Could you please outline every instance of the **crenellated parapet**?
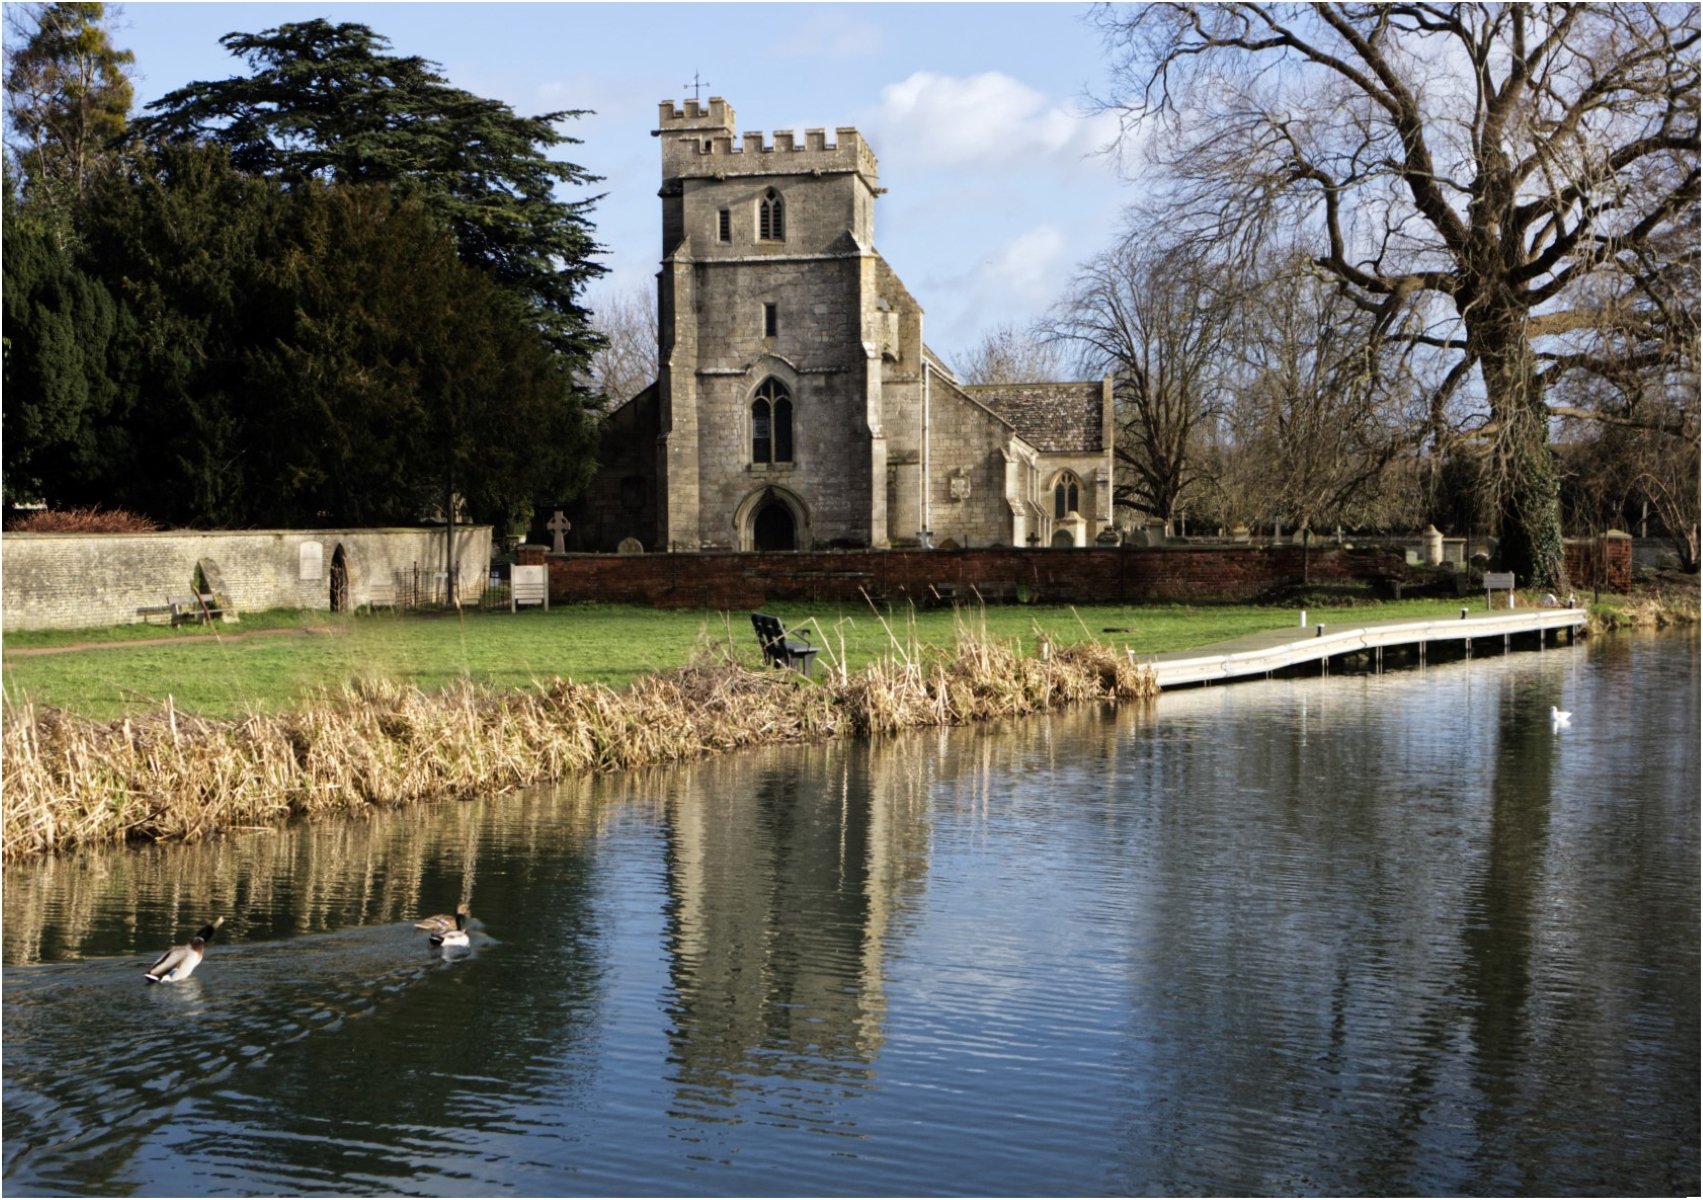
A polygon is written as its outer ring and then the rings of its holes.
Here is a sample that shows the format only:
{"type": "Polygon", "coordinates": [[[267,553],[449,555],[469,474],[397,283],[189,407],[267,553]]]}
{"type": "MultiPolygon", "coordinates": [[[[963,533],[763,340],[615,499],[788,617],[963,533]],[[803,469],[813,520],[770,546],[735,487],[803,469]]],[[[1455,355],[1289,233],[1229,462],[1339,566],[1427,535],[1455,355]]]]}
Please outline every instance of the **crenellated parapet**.
{"type": "Polygon", "coordinates": [[[720,97],[711,97],[707,104],[690,99],[678,107],[666,100],[660,104],[659,127],[652,134],[663,139],[663,179],[746,175],[855,173],[863,175],[872,189],[877,185],[876,156],[854,127],[836,128],[832,143],[823,129],[807,129],[801,141],[793,131],[775,131],[770,141],[761,131],[735,135],[736,117],[733,107],[720,97]]]}

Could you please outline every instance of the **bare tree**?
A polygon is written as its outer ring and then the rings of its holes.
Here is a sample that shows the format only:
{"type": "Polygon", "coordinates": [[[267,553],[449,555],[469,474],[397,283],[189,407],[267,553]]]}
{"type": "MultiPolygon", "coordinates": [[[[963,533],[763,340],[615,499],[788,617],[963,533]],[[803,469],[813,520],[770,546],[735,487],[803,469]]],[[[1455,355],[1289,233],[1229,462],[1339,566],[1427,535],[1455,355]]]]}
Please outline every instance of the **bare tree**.
{"type": "Polygon", "coordinates": [[[1591,338],[1603,325],[1604,301],[1645,294],[1662,273],[1664,236],[1697,242],[1698,132],[1698,9],[1681,4],[1230,4],[1103,9],[1099,18],[1114,58],[1111,106],[1126,117],[1126,130],[1156,128],[1176,187],[1177,225],[1237,246],[1265,240],[1272,227],[1306,237],[1316,263],[1340,281],[1360,306],[1391,326],[1404,313],[1429,321],[1420,337],[1449,364],[1431,402],[1432,426],[1442,431],[1450,402],[1472,399],[1496,480],[1502,558],[1528,585],[1558,585],[1563,575],[1558,476],[1549,443],[1549,389],[1570,371],[1613,371],[1610,359],[1674,344],[1668,339],[1591,338]]]}
{"type": "Polygon", "coordinates": [[[1022,331],[1008,324],[998,327],[984,337],[962,366],[958,376],[967,385],[1040,382],[1055,378],[1061,368],[1056,346],[1046,340],[1044,336],[1022,331]]]}
{"type": "Polygon", "coordinates": [[[1227,385],[1220,347],[1237,314],[1236,295],[1228,274],[1202,259],[1194,247],[1159,244],[1156,229],[1138,223],[1122,243],[1081,267],[1066,296],[1042,324],[1042,337],[1074,355],[1086,374],[1113,373],[1118,476],[1114,484],[1115,504],[1171,521],[1203,472],[1196,455],[1201,428],[1217,412],[1227,385]]]}
{"type": "Polygon", "coordinates": [[[654,289],[636,287],[629,290],[610,294],[594,311],[592,325],[604,337],[607,344],[592,357],[589,385],[603,396],[605,411],[613,411],[657,379],[658,322],[654,289]]]}
{"type": "Polygon", "coordinates": [[[1421,424],[1413,382],[1406,370],[1405,339],[1386,344],[1376,319],[1347,299],[1336,284],[1300,257],[1282,259],[1247,301],[1237,350],[1246,368],[1230,419],[1249,494],[1263,509],[1292,523],[1308,543],[1316,528],[1378,520],[1386,515],[1387,483],[1403,450],[1413,444],[1421,424]]]}

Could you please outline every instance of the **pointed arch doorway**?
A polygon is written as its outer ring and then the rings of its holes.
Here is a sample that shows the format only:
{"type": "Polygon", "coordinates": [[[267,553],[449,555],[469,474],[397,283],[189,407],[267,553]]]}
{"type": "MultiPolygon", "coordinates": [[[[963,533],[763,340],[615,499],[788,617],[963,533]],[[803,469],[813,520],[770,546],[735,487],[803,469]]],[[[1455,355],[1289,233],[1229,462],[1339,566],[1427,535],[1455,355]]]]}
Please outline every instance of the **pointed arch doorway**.
{"type": "Polygon", "coordinates": [[[741,550],[770,553],[809,550],[812,545],[809,510],[800,497],[788,489],[773,484],[760,487],[748,494],[735,509],[732,523],[736,544],[741,550]]]}
{"type": "Polygon", "coordinates": [[[797,533],[796,522],[790,508],[777,499],[769,498],[760,503],[753,516],[752,527],[753,548],[760,552],[794,551],[797,547],[797,533]]]}

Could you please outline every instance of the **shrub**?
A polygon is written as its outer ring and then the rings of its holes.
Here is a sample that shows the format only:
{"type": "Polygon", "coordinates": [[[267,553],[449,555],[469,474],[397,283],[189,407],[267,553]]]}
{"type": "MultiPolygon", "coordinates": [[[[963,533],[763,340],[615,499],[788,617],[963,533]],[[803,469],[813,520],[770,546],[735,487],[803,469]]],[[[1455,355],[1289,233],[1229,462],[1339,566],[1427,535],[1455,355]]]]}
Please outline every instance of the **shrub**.
{"type": "Polygon", "coordinates": [[[38,510],[14,517],[7,522],[7,528],[14,532],[103,534],[148,532],[160,530],[161,526],[150,518],[124,510],[88,507],[65,510],[38,510]]]}

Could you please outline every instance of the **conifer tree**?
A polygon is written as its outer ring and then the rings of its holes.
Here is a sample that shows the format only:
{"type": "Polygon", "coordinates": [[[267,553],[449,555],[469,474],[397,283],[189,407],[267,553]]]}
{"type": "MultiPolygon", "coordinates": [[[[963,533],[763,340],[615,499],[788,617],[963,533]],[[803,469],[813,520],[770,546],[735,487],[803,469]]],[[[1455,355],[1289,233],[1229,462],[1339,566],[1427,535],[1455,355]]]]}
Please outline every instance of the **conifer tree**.
{"type": "Polygon", "coordinates": [[[135,129],[153,144],[183,139],[212,140],[227,146],[237,169],[290,183],[312,179],[345,183],[383,183],[420,194],[454,234],[461,258],[522,298],[555,350],[583,372],[599,342],[580,299],[585,284],[604,271],[591,257],[597,250],[588,213],[596,198],[565,200],[555,195],[558,185],[584,185],[598,179],[574,163],[548,158],[545,151],[579,141],[558,131],[557,124],[583,114],[575,109],[522,118],[507,105],[452,87],[427,59],[386,54],[390,42],[364,25],[314,19],[253,34],[229,33],[220,42],[250,67],[249,75],[192,83],[151,104],[135,129]]]}

